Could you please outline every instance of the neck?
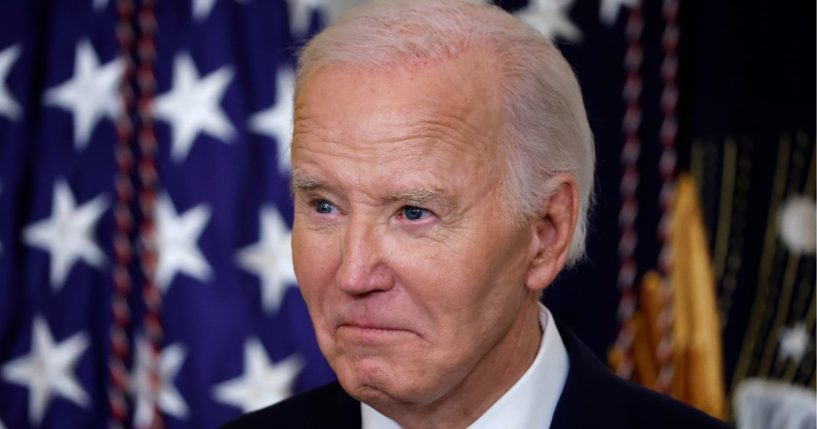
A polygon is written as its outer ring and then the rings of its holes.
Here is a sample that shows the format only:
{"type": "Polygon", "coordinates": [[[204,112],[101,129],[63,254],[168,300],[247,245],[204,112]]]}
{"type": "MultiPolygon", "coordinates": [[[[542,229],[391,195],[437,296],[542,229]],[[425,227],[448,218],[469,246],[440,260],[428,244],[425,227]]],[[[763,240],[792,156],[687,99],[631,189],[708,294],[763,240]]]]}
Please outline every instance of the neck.
{"type": "Polygon", "coordinates": [[[429,404],[391,407],[378,410],[406,429],[463,428],[477,420],[493,404],[518,381],[532,363],[540,347],[542,332],[539,322],[539,311],[538,302],[535,298],[525,303],[507,334],[489,353],[484,356],[461,382],[442,397],[429,404]]]}

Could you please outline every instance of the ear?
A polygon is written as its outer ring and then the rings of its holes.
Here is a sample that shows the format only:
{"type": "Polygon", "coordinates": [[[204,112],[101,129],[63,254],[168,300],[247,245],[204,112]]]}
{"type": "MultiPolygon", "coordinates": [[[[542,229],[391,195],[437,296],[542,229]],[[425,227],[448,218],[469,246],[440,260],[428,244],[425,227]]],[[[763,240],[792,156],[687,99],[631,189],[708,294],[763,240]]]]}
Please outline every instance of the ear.
{"type": "Polygon", "coordinates": [[[551,178],[551,183],[555,188],[551,196],[544,204],[543,209],[532,224],[531,257],[526,286],[531,290],[540,292],[550,285],[557,275],[566,264],[574,231],[578,216],[578,188],[574,177],[569,174],[560,174],[551,178]]]}

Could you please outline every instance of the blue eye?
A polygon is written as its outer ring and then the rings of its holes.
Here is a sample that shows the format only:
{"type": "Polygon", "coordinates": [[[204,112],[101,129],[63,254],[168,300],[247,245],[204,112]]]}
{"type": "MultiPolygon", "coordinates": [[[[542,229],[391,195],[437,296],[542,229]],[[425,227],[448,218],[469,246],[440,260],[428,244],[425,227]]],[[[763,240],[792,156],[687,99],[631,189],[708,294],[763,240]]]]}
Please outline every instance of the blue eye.
{"type": "Polygon", "coordinates": [[[413,206],[407,206],[402,209],[403,216],[407,219],[411,221],[416,221],[421,219],[429,212],[425,209],[413,206]]]}
{"type": "Polygon", "coordinates": [[[319,200],[314,203],[315,211],[322,214],[331,214],[335,209],[333,205],[329,202],[325,200],[319,200]]]}

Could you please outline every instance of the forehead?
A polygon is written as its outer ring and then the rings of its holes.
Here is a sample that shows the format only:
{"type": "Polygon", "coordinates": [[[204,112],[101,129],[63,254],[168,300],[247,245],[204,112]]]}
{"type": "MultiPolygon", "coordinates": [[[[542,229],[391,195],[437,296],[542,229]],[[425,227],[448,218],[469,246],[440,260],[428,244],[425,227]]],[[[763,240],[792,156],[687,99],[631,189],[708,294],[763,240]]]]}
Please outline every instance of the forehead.
{"type": "Polygon", "coordinates": [[[458,152],[461,156],[481,158],[485,162],[494,162],[499,148],[497,143],[502,117],[496,94],[497,82],[494,63],[475,55],[463,54],[456,58],[427,63],[409,65],[389,70],[366,71],[343,65],[322,68],[307,78],[296,93],[295,120],[292,153],[295,167],[307,154],[346,155],[359,160],[379,163],[388,159],[421,160],[438,151],[458,152]]]}

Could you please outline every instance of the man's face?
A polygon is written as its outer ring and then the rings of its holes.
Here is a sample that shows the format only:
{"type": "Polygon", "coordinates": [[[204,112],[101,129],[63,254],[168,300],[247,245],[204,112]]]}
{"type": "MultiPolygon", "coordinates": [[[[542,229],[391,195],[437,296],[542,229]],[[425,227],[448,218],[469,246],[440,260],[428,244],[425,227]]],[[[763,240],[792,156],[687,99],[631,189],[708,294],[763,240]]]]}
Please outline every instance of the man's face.
{"type": "Polygon", "coordinates": [[[531,305],[531,292],[524,286],[531,255],[531,228],[513,223],[513,212],[502,192],[503,159],[497,144],[501,117],[489,68],[468,54],[457,59],[394,72],[359,73],[338,67],[319,70],[304,86],[297,97],[292,155],[295,210],[292,246],[296,274],[314,325],[319,345],[347,391],[367,403],[430,404],[460,389],[477,374],[499,374],[511,358],[522,328],[523,307],[531,305]]]}

